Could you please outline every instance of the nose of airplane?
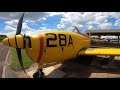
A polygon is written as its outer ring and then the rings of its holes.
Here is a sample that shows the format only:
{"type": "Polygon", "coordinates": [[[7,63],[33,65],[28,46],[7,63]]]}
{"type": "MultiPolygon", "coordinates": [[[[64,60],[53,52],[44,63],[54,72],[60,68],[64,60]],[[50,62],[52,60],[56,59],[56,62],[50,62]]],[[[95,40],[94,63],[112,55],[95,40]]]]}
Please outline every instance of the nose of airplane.
{"type": "Polygon", "coordinates": [[[9,46],[8,38],[6,38],[2,41],[3,43],[4,44],[9,46]]]}

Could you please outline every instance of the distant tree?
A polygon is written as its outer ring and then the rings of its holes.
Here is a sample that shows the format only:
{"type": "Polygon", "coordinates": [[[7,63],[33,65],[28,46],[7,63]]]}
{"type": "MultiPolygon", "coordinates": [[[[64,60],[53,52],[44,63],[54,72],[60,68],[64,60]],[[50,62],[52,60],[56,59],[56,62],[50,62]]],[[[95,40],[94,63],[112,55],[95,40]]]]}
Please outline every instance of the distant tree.
{"type": "Polygon", "coordinates": [[[0,43],[4,38],[8,37],[5,35],[0,35],[0,43]]]}

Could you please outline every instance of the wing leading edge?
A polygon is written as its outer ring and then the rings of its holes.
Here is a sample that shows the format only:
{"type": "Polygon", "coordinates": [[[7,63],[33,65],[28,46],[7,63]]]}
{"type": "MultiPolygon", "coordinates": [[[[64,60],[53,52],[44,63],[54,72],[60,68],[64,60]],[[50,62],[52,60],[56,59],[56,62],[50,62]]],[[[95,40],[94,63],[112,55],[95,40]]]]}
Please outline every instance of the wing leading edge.
{"type": "Polygon", "coordinates": [[[116,55],[114,56],[119,55],[120,55],[120,48],[109,48],[105,47],[107,48],[85,48],[80,50],[78,54],[79,55],[116,55]]]}

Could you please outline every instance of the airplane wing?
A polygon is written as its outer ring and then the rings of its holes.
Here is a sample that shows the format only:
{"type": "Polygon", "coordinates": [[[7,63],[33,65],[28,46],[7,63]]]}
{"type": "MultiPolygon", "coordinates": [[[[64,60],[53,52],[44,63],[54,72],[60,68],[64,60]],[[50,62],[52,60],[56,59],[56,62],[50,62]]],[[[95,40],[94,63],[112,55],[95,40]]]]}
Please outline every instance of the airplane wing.
{"type": "Polygon", "coordinates": [[[85,48],[81,49],[78,53],[78,55],[114,55],[115,56],[120,55],[120,48],[115,48],[105,47],[107,48],[104,47],[102,48],[85,48]]]}

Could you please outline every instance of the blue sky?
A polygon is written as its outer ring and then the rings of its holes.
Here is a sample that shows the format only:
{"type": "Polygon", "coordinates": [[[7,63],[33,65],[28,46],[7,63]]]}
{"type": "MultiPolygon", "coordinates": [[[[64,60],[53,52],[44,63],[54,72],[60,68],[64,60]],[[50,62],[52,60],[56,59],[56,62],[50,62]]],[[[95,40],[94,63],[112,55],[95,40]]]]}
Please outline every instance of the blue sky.
{"type": "MultiPolygon", "coordinates": [[[[109,29],[120,29],[120,13],[118,12],[81,12],[83,13],[79,12],[26,12],[25,15],[22,29],[22,33],[25,33],[29,35],[35,34],[46,31],[55,30],[65,30],[70,26],[77,26],[79,29],[84,30],[92,30],[109,29]]],[[[10,36],[15,34],[18,21],[18,20],[23,12],[0,12],[0,34],[4,34],[8,36],[10,36]]]]}

